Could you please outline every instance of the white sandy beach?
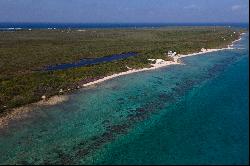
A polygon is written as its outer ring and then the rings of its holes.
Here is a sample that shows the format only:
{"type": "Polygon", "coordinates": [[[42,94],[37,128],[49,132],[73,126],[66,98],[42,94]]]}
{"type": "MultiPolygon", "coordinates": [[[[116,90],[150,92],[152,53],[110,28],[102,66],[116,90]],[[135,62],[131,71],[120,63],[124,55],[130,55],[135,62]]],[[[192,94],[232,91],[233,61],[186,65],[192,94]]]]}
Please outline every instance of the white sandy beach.
{"type": "MultiPolygon", "coordinates": [[[[165,61],[161,59],[150,59],[151,61],[155,60],[156,62],[155,64],[151,64],[152,67],[148,68],[136,69],[131,69],[130,67],[128,71],[119,73],[104,77],[104,78],[91,82],[81,85],[84,87],[92,86],[105,81],[108,80],[121,76],[134,73],[139,72],[157,69],[163,67],[168,67],[166,66],[181,64],[178,60],[182,58],[190,56],[199,55],[211,52],[213,52],[226,49],[231,49],[231,47],[227,47],[229,48],[215,49],[207,49],[206,51],[195,53],[183,55],[177,55],[174,57],[174,61],[165,61]]],[[[47,99],[41,100],[41,101],[17,108],[14,109],[5,116],[0,117],[0,128],[6,126],[7,126],[9,121],[15,119],[20,119],[26,117],[30,111],[35,110],[33,109],[40,106],[44,106],[55,105],[61,103],[68,100],[68,95],[61,95],[59,96],[54,96],[47,99]]]]}
{"type": "MultiPolygon", "coordinates": [[[[183,55],[179,54],[174,57],[174,61],[165,61],[161,59],[149,59],[152,60],[156,60],[156,63],[155,64],[151,64],[152,67],[148,68],[136,69],[131,69],[125,72],[123,72],[119,73],[104,77],[104,78],[91,82],[84,84],[83,83],[83,87],[85,87],[97,84],[113,78],[118,77],[124,75],[130,74],[138,72],[152,70],[167,66],[181,64],[181,62],[179,62],[179,59],[186,57],[192,56],[199,55],[207,53],[216,52],[214,51],[219,51],[227,49],[232,49],[231,46],[233,45],[228,45],[228,47],[227,48],[215,49],[206,49],[206,51],[203,51],[195,53],[187,54],[183,55]],[[157,63],[158,60],[159,63],[157,63]]],[[[237,41],[240,40],[239,38],[237,41]]],[[[234,42],[236,42],[235,40],[234,42]]]]}
{"type": "Polygon", "coordinates": [[[148,68],[136,69],[131,69],[125,72],[123,72],[119,73],[104,77],[104,78],[91,82],[84,84],[81,86],[85,87],[97,84],[110,79],[124,75],[130,74],[138,72],[152,70],[171,65],[174,65],[181,64],[179,61],[179,59],[186,57],[198,55],[214,52],[223,50],[232,49],[234,48],[232,48],[234,44],[234,43],[239,41],[242,39],[242,35],[247,34],[245,33],[241,33],[240,38],[232,42],[228,47],[217,49],[206,49],[205,51],[195,52],[197,53],[185,54],[186,55],[179,54],[174,57],[174,61],[165,61],[161,59],[158,59],[159,62],[160,61],[162,62],[160,63],[151,64],[152,67],[148,68]]]}
{"type": "MultiPolygon", "coordinates": [[[[242,39],[241,37],[233,42],[225,48],[217,49],[207,49],[200,52],[183,55],[179,54],[173,57],[175,59],[172,61],[165,61],[161,59],[149,59],[150,60],[154,60],[157,62],[153,64],[150,65],[153,67],[148,68],[136,69],[132,69],[128,67],[129,71],[119,73],[104,77],[104,78],[91,82],[82,85],[82,87],[86,87],[98,84],[99,83],[124,75],[145,71],[152,70],[173,65],[182,64],[179,60],[182,58],[191,56],[200,55],[213,52],[218,51],[229,49],[234,49],[231,47],[235,44],[234,43],[242,39]]],[[[15,119],[19,119],[23,118],[28,115],[29,112],[40,106],[45,106],[54,105],[67,101],[69,97],[68,95],[58,95],[40,101],[35,103],[29,104],[28,105],[13,109],[14,110],[8,113],[4,116],[0,117],[0,128],[4,126],[7,126],[9,121],[15,119]]]]}

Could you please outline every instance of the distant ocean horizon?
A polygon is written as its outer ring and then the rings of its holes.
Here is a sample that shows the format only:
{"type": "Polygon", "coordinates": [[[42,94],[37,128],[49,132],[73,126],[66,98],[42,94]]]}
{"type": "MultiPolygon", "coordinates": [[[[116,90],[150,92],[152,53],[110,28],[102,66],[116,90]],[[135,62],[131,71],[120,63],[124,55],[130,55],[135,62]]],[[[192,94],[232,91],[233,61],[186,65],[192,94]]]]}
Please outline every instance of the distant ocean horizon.
{"type": "Polygon", "coordinates": [[[185,26],[229,26],[243,28],[247,28],[249,27],[249,23],[10,23],[4,22],[6,23],[0,23],[0,30],[5,30],[7,29],[11,30],[24,29],[43,29],[52,28],[61,29],[74,28],[72,29],[80,28],[84,28],[88,29],[93,28],[159,28],[164,27],[185,26]]]}

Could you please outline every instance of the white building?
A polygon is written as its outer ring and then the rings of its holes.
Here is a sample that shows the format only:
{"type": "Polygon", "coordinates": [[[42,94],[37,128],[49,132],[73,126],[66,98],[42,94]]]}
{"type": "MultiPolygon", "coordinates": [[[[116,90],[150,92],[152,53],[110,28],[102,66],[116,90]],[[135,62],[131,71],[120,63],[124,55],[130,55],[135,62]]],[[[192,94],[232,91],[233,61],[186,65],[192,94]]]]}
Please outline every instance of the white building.
{"type": "Polygon", "coordinates": [[[203,48],[202,47],[201,52],[205,52],[206,50],[207,49],[203,48]]]}
{"type": "Polygon", "coordinates": [[[172,51],[168,51],[168,56],[173,57],[178,53],[172,51]]]}

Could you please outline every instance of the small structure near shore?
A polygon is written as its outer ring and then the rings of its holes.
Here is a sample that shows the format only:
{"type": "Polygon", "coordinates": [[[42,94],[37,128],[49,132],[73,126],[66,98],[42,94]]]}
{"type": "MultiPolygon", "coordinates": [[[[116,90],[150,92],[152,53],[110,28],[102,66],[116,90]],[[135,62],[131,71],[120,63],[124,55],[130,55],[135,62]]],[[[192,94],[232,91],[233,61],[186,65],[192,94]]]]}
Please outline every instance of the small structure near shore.
{"type": "Polygon", "coordinates": [[[46,98],[46,96],[44,94],[41,98],[43,99],[41,100],[45,100],[46,98]]]}
{"type": "Polygon", "coordinates": [[[201,47],[201,52],[206,52],[207,50],[208,49],[202,48],[201,47]]]}
{"type": "Polygon", "coordinates": [[[63,93],[63,89],[60,89],[59,93],[63,93]]]}
{"type": "Polygon", "coordinates": [[[171,51],[168,51],[167,55],[170,57],[173,57],[177,55],[177,53],[173,51],[169,50],[171,51]]]}

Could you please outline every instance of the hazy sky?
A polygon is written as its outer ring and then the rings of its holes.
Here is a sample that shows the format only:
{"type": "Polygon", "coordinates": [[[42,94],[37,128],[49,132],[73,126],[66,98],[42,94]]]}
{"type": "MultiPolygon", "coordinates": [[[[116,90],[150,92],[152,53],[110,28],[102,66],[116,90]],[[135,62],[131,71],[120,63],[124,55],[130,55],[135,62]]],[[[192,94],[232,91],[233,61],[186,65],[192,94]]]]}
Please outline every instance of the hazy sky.
{"type": "Polygon", "coordinates": [[[116,22],[122,23],[123,22],[157,22],[172,23],[195,22],[248,22],[249,15],[248,10],[249,0],[0,0],[0,22],[76,22],[80,23],[107,22],[111,23],[116,22]]]}

